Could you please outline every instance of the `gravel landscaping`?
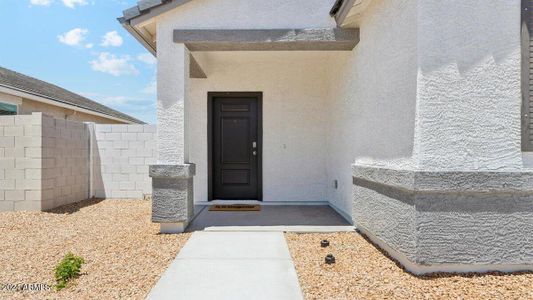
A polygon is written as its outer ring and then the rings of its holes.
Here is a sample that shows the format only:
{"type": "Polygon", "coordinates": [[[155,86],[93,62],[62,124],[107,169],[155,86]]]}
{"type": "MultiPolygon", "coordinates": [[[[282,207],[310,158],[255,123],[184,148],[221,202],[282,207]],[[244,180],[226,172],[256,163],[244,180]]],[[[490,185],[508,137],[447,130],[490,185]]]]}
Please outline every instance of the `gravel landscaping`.
{"type": "Polygon", "coordinates": [[[67,206],[50,212],[0,212],[0,290],[0,298],[63,299],[144,299],[148,293],[189,237],[189,234],[173,235],[158,235],[158,225],[150,223],[150,201],[99,200],[95,200],[67,206]],[[69,251],[84,258],[86,263],[82,266],[81,275],[72,285],[59,292],[53,290],[26,292],[8,291],[8,285],[32,283],[54,285],[54,267],[63,257],[69,251]]]}
{"type": "Polygon", "coordinates": [[[303,293],[306,299],[533,299],[533,273],[512,274],[441,274],[417,277],[407,273],[372,244],[360,235],[356,233],[338,233],[336,234],[287,234],[286,237],[298,274],[303,293]],[[337,263],[332,265],[324,265],[324,257],[330,253],[335,255],[337,263]],[[320,248],[320,241],[324,239],[328,239],[331,243],[330,248],[320,248]]]}

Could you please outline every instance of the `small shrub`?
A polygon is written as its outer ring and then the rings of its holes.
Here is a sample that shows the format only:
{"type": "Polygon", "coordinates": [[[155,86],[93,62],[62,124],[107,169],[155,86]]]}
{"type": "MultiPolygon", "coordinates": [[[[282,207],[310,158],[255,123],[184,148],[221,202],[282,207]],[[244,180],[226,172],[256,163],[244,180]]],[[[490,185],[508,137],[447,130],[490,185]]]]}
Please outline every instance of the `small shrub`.
{"type": "Polygon", "coordinates": [[[69,252],[61,261],[55,268],[56,288],[58,290],[65,288],[68,282],[72,279],[79,277],[82,264],[85,262],[83,258],[75,255],[69,252]]]}

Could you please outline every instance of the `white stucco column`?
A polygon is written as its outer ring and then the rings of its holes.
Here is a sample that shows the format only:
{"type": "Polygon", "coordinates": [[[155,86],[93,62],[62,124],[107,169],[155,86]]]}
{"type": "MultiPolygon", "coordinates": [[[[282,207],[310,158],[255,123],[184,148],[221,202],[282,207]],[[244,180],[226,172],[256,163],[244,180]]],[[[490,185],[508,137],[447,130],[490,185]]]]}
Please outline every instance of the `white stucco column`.
{"type": "Polygon", "coordinates": [[[193,195],[193,178],[195,174],[195,165],[189,164],[188,151],[188,125],[189,95],[189,64],[190,54],[185,45],[172,43],[172,28],[160,26],[158,33],[158,64],[157,79],[158,85],[157,89],[158,97],[157,103],[158,115],[158,164],[150,167],[150,176],[152,180],[152,221],[160,224],[160,232],[165,233],[176,233],[183,232],[192,218],[194,210],[193,195]]]}
{"type": "Polygon", "coordinates": [[[158,160],[159,164],[183,164],[188,162],[187,127],[187,112],[189,97],[189,51],[184,44],[174,44],[169,35],[168,40],[158,45],[158,56],[157,87],[158,99],[157,103],[158,119],[158,142],[159,156],[158,160]]]}
{"type": "Polygon", "coordinates": [[[520,0],[471,0],[467,1],[459,0],[444,1],[438,0],[418,1],[418,64],[416,122],[415,127],[414,158],[415,165],[421,170],[510,170],[522,168],[521,155],[520,115],[521,103],[520,70],[520,30],[521,4],[520,0]]]}

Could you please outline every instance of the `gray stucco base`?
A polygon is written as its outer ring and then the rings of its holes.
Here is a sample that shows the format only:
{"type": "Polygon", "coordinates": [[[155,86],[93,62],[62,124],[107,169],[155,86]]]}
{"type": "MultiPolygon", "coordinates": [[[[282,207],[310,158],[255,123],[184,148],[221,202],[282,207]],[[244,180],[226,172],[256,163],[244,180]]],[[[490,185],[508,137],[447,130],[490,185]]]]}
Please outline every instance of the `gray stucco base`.
{"type": "Polygon", "coordinates": [[[510,271],[533,270],[533,187],[533,172],[430,172],[401,169],[390,169],[371,166],[353,165],[354,196],[353,215],[357,227],[401,262],[412,273],[489,271],[510,271]]]}
{"type": "Polygon", "coordinates": [[[193,188],[193,177],[195,174],[195,164],[186,164],[184,165],[156,165],[150,166],[150,176],[152,180],[153,193],[152,198],[152,222],[165,224],[160,228],[171,233],[179,232],[178,228],[185,228],[194,215],[193,188]]]}

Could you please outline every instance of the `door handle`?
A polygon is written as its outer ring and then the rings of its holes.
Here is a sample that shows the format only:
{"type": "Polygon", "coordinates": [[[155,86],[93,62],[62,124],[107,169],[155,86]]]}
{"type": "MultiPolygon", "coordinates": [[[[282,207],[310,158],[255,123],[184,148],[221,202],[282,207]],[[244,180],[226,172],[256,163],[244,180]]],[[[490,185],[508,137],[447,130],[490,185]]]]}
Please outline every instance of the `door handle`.
{"type": "Polygon", "coordinates": [[[256,156],[257,156],[257,152],[255,151],[253,151],[253,155],[256,156]]]}

